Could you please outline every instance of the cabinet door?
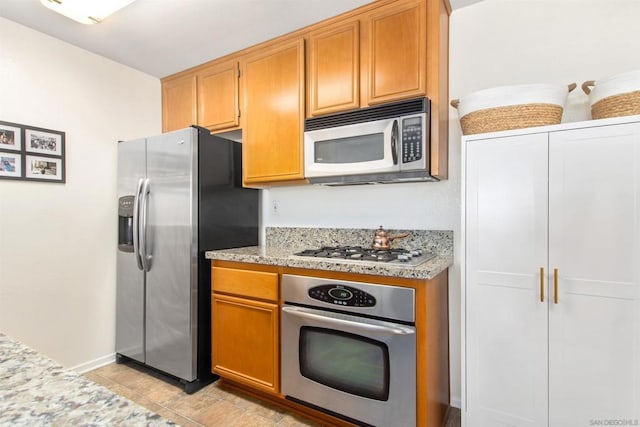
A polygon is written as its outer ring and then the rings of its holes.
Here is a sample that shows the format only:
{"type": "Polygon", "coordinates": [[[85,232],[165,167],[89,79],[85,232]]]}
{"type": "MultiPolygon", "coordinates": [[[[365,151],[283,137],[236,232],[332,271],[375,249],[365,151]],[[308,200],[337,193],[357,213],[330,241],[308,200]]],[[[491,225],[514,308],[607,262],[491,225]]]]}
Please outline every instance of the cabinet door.
{"type": "Polygon", "coordinates": [[[624,419],[640,419],[640,167],[640,123],[556,132],[550,135],[549,267],[558,270],[557,303],[551,302],[549,312],[550,364],[549,377],[550,426],[593,425],[593,420],[624,419]]]}
{"type": "Polygon", "coordinates": [[[369,25],[367,42],[368,46],[368,75],[369,85],[368,104],[374,104],[416,96],[424,96],[426,92],[426,20],[425,1],[420,0],[401,5],[395,3],[376,9],[368,18],[369,25]]]}
{"type": "Polygon", "coordinates": [[[466,317],[465,345],[466,351],[466,414],[469,426],[544,426],[547,422],[547,300],[546,282],[541,283],[541,271],[547,264],[547,134],[528,135],[477,141],[467,143],[465,206],[466,241],[465,245],[466,267],[465,271],[466,317]]]}
{"type": "Polygon", "coordinates": [[[197,123],[197,110],[196,77],[195,74],[168,80],[162,82],[162,124],[163,132],[167,132],[175,130],[182,129],[197,123]]]}
{"type": "Polygon", "coordinates": [[[212,370],[221,376],[226,377],[264,391],[279,392],[279,372],[278,368],[279,352],[279,313],[277,304],[268,303],[212,293],[212,370]]]}
{"type": "Polygon", "coordinates": [[[359,42],[359,20],[343,23],[309,33],[309,84],[307,89],[309,105],[309,115],[313,116],[340,111],[358,108],[359,104],[360,67],[359,42]]]}
{"type": "Polygon", "coordinates": [[[243,166],[245,183],[251,183],[299,179],[303,178],[303,159],[302,136],[304,113],[304,39],[299,39],[291,41],[280,42],[247,57],[242,61],[242,74],[244,81],[244,109],[245,113],[243,135],[243,166]]]}
{"type": "Polygon", "coordinates": [[[234,60],[223,63],[213,65],[204,69],[198,73],[198,124],[212,131],[235,127],[239,126],[239,109],[238,105],[239,99],[239,73],[238,62],[234,60]]]}

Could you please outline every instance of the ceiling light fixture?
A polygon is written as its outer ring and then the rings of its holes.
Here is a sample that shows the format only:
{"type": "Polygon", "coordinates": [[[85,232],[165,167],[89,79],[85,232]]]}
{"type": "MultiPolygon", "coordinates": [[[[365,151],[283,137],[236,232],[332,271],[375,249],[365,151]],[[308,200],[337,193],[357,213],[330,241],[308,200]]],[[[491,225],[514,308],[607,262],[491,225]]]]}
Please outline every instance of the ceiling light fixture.
{"type": "Polygon", "coordinates": [[[116,11],[122,9],[135,0],[40,0],[43,5],[52,10],[78,22],[85,24],[93,24],[98,23],[116,11]]]}

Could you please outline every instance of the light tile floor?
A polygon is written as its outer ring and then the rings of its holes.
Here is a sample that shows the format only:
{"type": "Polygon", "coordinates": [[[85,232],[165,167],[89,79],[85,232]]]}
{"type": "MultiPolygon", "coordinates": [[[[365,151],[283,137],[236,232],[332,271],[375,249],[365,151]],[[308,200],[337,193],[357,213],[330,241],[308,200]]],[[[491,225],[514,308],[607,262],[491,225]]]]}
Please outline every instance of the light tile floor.
{"type": "MultiPolygon", "coordinates": [[[[86,377],[170,420],[181,426],[190,427],[295,427],[309,426],[321,427],[320,424],[235,391],[222,388],[217,381],[190,395],[177,386],[166,382],[137,368],[133,368],[125,364],[113,363],[87,373],[86,377]]],[[[447,420],[446,427],[460,427],[459,410],[454,409],[447,420]]]]}

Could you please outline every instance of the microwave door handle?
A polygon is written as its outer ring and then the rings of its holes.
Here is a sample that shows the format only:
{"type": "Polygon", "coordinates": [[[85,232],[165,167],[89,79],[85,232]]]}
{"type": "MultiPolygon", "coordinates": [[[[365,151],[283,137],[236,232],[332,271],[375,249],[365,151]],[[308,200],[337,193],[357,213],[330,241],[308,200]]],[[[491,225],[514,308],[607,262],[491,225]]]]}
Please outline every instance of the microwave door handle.
{"type": "Polygon", "coordinates": [[[398,136],[399,138],[398,131],[398,120],[394,120],[393,123],[391,134],[391,147],[393,163],[395,165],[399,164],[398,163],[398,136]]]}
{"type": "Polygon", "coordinates": [[[283,307],[282,312],[299,317],[342,326],[349,327],[367,332],[397,335],[409,335],[414,334],[414,330],[400,325],[392,327],[357,322],[330,317],[308,312],[302,308],[294,307],[283,307]]]}

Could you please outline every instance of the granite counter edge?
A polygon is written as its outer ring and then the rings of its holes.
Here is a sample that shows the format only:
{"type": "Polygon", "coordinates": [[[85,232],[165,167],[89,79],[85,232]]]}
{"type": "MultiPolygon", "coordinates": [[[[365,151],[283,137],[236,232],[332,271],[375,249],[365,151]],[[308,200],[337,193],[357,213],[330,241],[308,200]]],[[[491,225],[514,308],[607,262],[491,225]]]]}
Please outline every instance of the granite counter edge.
{"type": "Polygon", "coordinates": [[[294,258],[289,255],[276,255],[264,254],[265,250],[261,247],[252,247],[250,248],[241,248],[247,251],[255,251],[255,253],[238,253],[237,249],[209,251],[205,252],[206,259],[276,266],[341,272],[413,279],[432,279],[450,267],[453,263],[453,255],[439,255],[417,267],[405,266],[392,266],[384,264],[378,264],[374,265],[349,262],[335,262],[323,260],[301,259],[294,258]]]}

